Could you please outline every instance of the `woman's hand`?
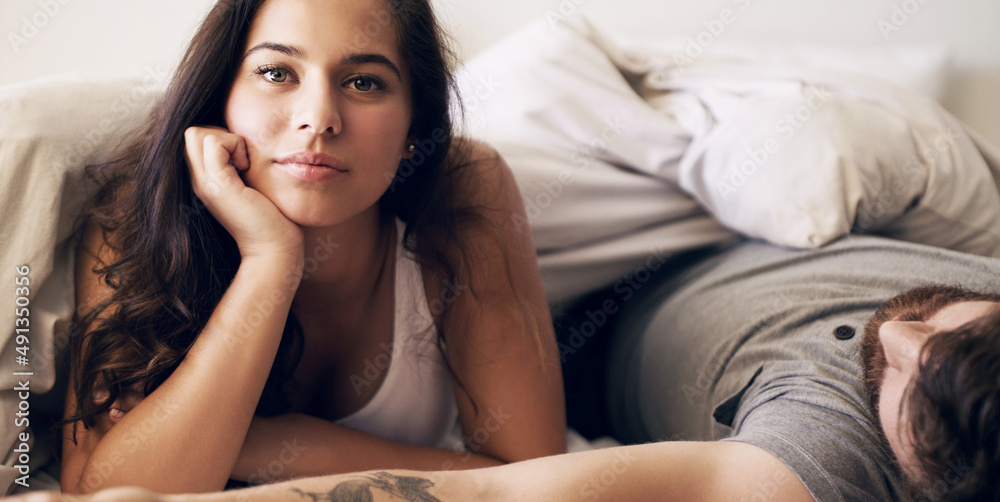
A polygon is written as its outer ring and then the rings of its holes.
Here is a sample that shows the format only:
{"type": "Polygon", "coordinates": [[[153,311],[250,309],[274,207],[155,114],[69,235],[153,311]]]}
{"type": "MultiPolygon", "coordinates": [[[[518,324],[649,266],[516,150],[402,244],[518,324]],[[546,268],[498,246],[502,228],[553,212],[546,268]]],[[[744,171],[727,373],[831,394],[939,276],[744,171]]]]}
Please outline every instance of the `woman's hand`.
{"type": "MultiPolygon", "coordinates": [[[[140,390],[126,389],[121,392],[119,396],[112,404],[108,413],[109,418],[112,425],[116,424],[144,398],[140,390]]],[[[102,403],[108,398],[109,394],[107,390],[98,390],[94,393],[93,400],[95,405],[102,403]]]]}
{"type": "Polygon", "coordinates": [[[193,187],[195,194],[235,240],[243,257],[273,255],[289,255],[302,262],[303,236],[301,229],[281,213],[274,203],[258,191],[246,185],[239,174],[250,168],[247,146],[244,138],[219,127],[203,127],[193,126],[185,131],[186,154],[193,187]]]}

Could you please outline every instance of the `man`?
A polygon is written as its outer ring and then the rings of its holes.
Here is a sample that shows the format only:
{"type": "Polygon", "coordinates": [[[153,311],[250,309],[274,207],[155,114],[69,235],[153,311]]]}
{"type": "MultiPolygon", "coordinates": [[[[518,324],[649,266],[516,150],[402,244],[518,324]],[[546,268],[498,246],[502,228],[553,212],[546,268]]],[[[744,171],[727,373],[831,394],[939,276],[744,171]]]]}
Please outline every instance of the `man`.
{"type": "MultiPolygon", "coordinates": [[[[750,241],[701,262],[661,284],[626,308],[612,343],[608,392],[612,426],[618,436],[631,442],[668,439],[715,440],[753,444],[779,459],[817,500],[893,500],[908,495],[919,500],[993,500],[999,496],[991,475],[1000,467],[1000,379],[1000,295],[1000,261],[879,238],[852,237],[815,251],[793,251],[750,241]]],[[[761,499],[782,498],[780,488],[761,499]]]]}
{"type": "MultiPolygon", "coordinates": [[[[612,426],[625,440],[656,442],[549,457],[489,469],[445,472],[385,471],[309,478],[207,496],[215,500],[851,500],[997,500],[1000,490],[991,480],[1000,465],[1000,294],[1000,260],[871,237],[851,237],[819,250],[795,251],[755,242],[742,243],[701,260],[670,277],[650,282],[627,300],[604,298],[623,308],[611,344],[608,391],[612,426]]],[[[118,489],[99,493],[94,500],[149,500],[162,498],[140,490],[118,489]]]]}
{"type": "Polygon", "coordinates": [[[919,495],[946,495],[949,500],[997,499],[997,491],[992,480],[999,463],[997,441],[1000,429],[995,413],[999,401],[997,376],[1000,372],[1000,329],[1000,314],[995,295],[981,295],[957,288],[928,287],[913,290],[892,300],[866,328],[863,352],[865,363],[865,381],[874,408],[879,415],[884,435],[896,455],[897,461],[919,495]]]}

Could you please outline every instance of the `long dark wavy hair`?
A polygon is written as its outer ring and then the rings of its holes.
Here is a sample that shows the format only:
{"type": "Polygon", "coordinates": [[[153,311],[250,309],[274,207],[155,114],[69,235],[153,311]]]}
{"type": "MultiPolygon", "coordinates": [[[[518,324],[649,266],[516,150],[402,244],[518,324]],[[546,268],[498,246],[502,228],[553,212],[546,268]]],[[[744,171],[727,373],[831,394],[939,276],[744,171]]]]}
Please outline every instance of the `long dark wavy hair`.
{"type": "MultiPolygon", "coordinates": [[[[138,389],[146,396],[163,383],[180,363],[213,312],[240,265],[240,253],[234,240],[194,195],[185,158],[184,131],[194,125],[224,126],[224,108],[232,82],[240,63],[251,23],[264,0],[220,0],[206,17],[189,46],[167,90],[146,124],[113,161],[88,168],[88,174],[103,184],[85,217],[100,227],[115,259],[93,270],[113,291],[111,298],[76,318],[77,329],[87,335],[73,338],[70,353],[77,412],[62,421],[91,427],[125,389],[138,389]],[[107,397],[95,400],[98,389],[107,389],[107,397]]],[[[476,214],[475,208],[457,207],[454,187],[464,165],[454,153],[451,93],[456,89],[452,73],[454,58],[427,0],[384,0],[397,32],[400,51],[412,74],[413,120],[409,134],[419,146],[413,158],[402,162],[392,183],[379,202],[382,217],[397,217],[406,223],[405,243],[421,264],[451,280],[469,271],[459,229],[476,214]],[[436,244],[443,241],[457,247],[458,264],[436,244]]],[[[290,312],[278,352],[257,408],[258,414],[271,415],[290,411],[289,384],[302,352],[301,327],[290,312]]],[[[447,312],[435,312],[438,320],[447,312]]]]}

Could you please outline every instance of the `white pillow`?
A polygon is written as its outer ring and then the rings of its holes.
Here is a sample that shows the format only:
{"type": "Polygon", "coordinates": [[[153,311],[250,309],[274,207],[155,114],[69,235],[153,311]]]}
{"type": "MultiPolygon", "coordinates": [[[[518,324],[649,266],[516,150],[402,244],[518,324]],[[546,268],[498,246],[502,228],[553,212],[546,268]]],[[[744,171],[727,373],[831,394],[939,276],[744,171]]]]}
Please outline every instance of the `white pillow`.
{"type": "MultiPolygon", "coordinates": [[[[611,284],[630,273],[648,281],[650,271],[659,267],[662,260],[677,252],[731,240],[735,235],[721,226],[675,183],[648,172],[675,169],[687,146],[684,129],[672,119],[650,107],[634,91],[600,49],[575,31],[563,29],[551,30],[543,19],[502,41],[469,62],[460,76],[460,91],[465,103],[465,133],[489,141],[505,158],[516,176],[526,207],[529,222],[518,222],[520,227],[532,230],[548,300],[554,305],[570,301],[590,291],[611,284]]],[[[620,284],[621,299],[630,299],[638,284],[634,281],[620,284]]]]}
{"type": "MultiPolygon", "coordinates": [[[[959,122],[929,98],[893,86],[876,78],[819,64],[793,65],[801,54],[757,60],[703,57],[689,61],[678,73],[673,54],[633,47],[624,51],[584,21],[570,20],[553,26],[541,19],[471,61],[461,89],[470,104],[469,133],[497,144],[501,153],[546,152],[512,162],[528,206],[563,174],[578,173],[593,183],[565,191],[532,221],[544,276],[548,258],[598,242],[632,249],[636,259],[650,253],[627,242],[631,235],[651,225],[673,225],[683,220],[679,212],[661,212],[651,201],[655,196],[680,204],[679,186],[727,227],[748,236],[794,247],[817,247],[851,232],[878,232],[904,239],[984,255],[1000,256],[1000,198],[996,181],[999,165],[959,122]],[[617,180],[642,180],[644,189],[614,184],[617,180]],[[617,124],[613,141],[600,141],[609,124],[617,124]]],[[[618,254],[562,263],[562,274],[591,276],[589,266],[625,256],[618,254]]],[[[664,242],[686,242],[677,227],[664,242]]]]}
{"type": "Polygon", "coordinates": [[[611,58],[633,78],[636,90],[652,106],[686,124],[693,140],[681,163],[679,183],[731,229],[780,244],[807,248],[822,245],[848,233],[875,232],[905,240],[988,256],[1000,256],[1000,164],[991,149],[930,97],[896,86],[878,77],[847,70],[836,57],[826,66],[818,58],[837,51],[820,51],[808,63],[802,60],[802,49],[789,49],[786,54],[748,51],[739,58],[706,55],[678,69],[660,62],[676,58],[661,52],[624,53],[595,31],[588,36],[597,41],[611,58]],[[690,106],[692,98],[702,106],[690,106]]]}
{"type": "MultiPolygon", "coordinates": [[[[14,362],[19,345],[14,333],[15,313],[13,308],[0,309],[0,354],[8,371],[0,372],[0,415],[12,421],[20,404],[18,393],[12,390],[21,381],[29,380],[30,393],[36,397],[52,389],[55,379],[57,354],[68,346],[70,323],[75,303],[73,274],[75,247],[71,238],[78,215],[96,187],[85,178],[83,166],[107,160],[113,147],[124,141],[126,133],[144,120],[159,92],[161,82],[150,78],[145,81],[105,81],[75,76],[65,76],[0,87],[0,215],[0,235],[4,235],[4,248],[0,261],[0,281],[11,286],[0,289],[0,303],[9,306],[15,305],[15,267],[28,266],[29,338],[27,354],[30,364],[22,367],[14,362]],[[12,375],[13,371],[34,372],[31,376],[12,375]]],[[[5,493],[23,475],[16,468],[18,455],[7,455],[21,444],[18,436],[24,429],[23,424],[8,423],[0,429],[0,451],[7,460],[0,468],[0,493],[5,493]]],[[[48,439],[37,431],[31,432],[31,465],[33,469],[46,462],[50,451],[35,441],[48,439]]],[[[37,478],[32,474],[32,488],[37,488],[37,478]]],[[[62,403],[61,395],[53,402],[62,403]]]]}

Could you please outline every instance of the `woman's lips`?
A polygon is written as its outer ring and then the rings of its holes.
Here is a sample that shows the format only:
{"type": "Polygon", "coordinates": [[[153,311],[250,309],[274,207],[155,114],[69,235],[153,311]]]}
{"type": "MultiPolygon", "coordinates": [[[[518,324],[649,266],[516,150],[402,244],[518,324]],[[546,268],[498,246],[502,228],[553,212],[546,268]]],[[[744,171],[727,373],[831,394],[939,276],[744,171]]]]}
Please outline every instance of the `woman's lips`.
{"type": "Polygon", "coordinates": [[[280,163],[276,163],[278,168],[295,177],[305,181],[314,182],[320,182],[329,180],[342,175],[346,172],[344,171],[320,165],[297,163],[280,163]]]}
{"type": "Polygon", "coordinates": [[[315,182],[326,181],[340,176],[347,172],[340,160],[334,157],[323,153],[303,152],[298,152],[279,158],[275,162],[278,168],[295,177],[304,181],[315,182]]]}

